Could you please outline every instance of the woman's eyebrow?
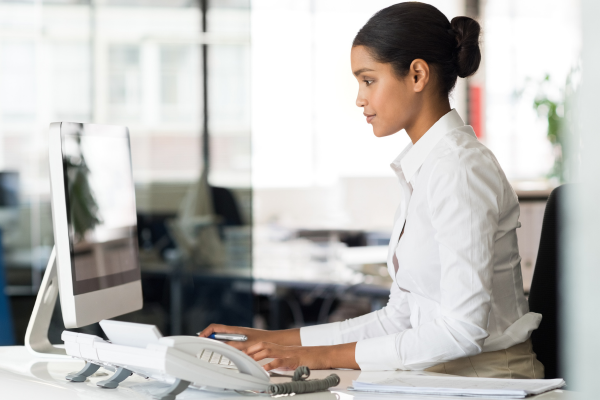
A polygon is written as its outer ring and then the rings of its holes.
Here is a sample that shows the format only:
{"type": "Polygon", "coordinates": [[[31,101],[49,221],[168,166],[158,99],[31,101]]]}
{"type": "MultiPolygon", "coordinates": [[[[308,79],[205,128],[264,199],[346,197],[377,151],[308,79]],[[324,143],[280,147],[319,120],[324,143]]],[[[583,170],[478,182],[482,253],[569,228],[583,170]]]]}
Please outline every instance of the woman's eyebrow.
{"type": "Polygon", "coordinates": [[[362,68],[353,72],[354,75],[357,76],[358,76],[364,72],[371,71],[375,71],[372,69],[366,68],[362,68]]]}

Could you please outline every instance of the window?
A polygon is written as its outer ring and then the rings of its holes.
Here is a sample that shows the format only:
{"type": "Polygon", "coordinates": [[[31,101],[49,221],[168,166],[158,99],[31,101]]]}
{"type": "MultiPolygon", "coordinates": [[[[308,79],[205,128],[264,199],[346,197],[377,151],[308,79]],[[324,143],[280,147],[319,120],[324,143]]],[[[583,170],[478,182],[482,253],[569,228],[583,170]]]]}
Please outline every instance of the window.
{"type": "Polygon", "coordinates": [[[135,121],[139,120],[140,114],[141,84],[140,55],[139,45],[110,45],[108,54],[109,74],[109,99],[111,120],[120,121],[135,121]]]}
{"type": "Polygon", "coordinates": [[[176,45],[162,44],[160,48],[160,66],[161,70],[160,85],[161,120],[167,123],[171,122],[175,123],[179,122],[198,123],[198,116],[201,111],[199,98],[201,93],[199,56],[199,47],[194,45],[176,45]]]}
{"type": "Polygon", "coordinates": [[[91,69],[89,44],[80,42],[66,43],[59,42],[52,44],[50,57],[52,62],[52,78],[49,82],[52,86],[52,98],[51,102],[56,119],[62,121],[91,121],[91,99],[92,93],[90,84],[91,69]]]}
{"type": "Polygon", "coordinates": [[[2,115],[4,122],[29,122],[33,121],[36,111],[36,83],[39,75],[36,70],[35,46],[33,42],[24,42],[4,42],[0,44],[0,104],[2,115]]]}

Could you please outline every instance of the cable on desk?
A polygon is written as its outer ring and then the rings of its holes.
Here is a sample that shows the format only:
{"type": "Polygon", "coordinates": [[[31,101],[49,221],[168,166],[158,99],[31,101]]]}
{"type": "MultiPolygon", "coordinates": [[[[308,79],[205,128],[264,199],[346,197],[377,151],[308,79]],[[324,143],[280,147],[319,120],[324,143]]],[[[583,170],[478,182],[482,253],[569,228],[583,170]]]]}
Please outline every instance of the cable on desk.
{"type": "Polygon", "coordinates": [[[306,380],[310,375],[310,369],[305,366],[301,366],[296,369],[292,378],[292,382],[288,382],[269,385],[267,391],[270,395],[274,395],[311,393],[326,390],[331,387],[339,385],[340,379],[337,374],[332,374],[323,379],[306,380]]]}

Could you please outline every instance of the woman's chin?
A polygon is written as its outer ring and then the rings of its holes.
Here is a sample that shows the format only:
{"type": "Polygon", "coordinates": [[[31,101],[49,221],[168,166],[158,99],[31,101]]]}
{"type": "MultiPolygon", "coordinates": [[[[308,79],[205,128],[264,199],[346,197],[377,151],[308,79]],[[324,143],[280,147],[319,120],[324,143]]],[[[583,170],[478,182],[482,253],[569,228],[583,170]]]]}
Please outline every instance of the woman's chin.
{"type": "Polygon", "coordinates": [[[376,137],[380,138],[392,135],[393,134],[397,132],[383,129],[378,129],[377,127],[373,126],[373,133],[376,137]]]}

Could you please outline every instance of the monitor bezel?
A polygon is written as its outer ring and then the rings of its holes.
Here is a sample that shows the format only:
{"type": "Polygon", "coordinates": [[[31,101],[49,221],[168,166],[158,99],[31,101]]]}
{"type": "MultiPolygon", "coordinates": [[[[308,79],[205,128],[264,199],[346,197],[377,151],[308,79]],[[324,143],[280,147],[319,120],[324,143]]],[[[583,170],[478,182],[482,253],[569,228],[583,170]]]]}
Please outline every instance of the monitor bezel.
{"type": "MultiPolygon", "coordinates": [[[[70,122],[61,122],[51,124],[49,132],[49,158],[51,190],[51,199],[55,245],[57,253],[57,272],[63,320],[67,328],[74,328],[84,326],[107,319],[141,309],[143,305],[141,283],[141,278],[119,285],[80,294],[74,294],[71,241],[69,234],[68,209],[63,158],[63,131],[70,122]]],[[[118,126],[76,123],[82,126],[84,132],[94,131],[93,136],[124,137],[129,141],[129,132],[126,127],[118,126]]]]}

